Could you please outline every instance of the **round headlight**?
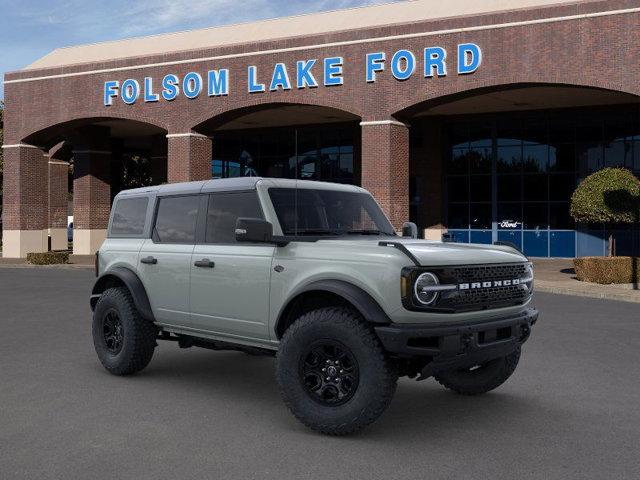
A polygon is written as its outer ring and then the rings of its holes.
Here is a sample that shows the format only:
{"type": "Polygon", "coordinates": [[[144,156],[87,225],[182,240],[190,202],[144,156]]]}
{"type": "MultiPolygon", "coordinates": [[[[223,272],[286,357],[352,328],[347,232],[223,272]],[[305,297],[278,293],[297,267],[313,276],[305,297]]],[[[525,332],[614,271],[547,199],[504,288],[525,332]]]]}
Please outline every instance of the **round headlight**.
{"type": "Polygon", "coordinates": [[[439,285],[439,281],[436,275],[430,272],[425,272],[418,276],[414,285],[414,294],[417,301],[423,305],[430,305],[437,299],[438,293],[437,289],[431,288],[439,285]]]}

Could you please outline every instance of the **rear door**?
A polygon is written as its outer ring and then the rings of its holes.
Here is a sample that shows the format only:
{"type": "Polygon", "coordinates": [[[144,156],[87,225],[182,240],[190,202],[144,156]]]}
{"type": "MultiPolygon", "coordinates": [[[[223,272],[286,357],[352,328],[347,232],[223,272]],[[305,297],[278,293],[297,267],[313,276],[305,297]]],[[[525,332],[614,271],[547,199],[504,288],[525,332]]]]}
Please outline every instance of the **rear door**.
{"type": "Polygon", "coordinates": [[[189,325],[189,280],[191,269],[191,258],[195,244],[198,213],[202,195],[177,195],[173,196],[158,197],[155,220],[151,239],[147,239],[143,245],[138,258],[138,269],[140,277],[146,289],[155,318],[159,323],[182,326],[189,325]]]}
{"type": "Polygon", "coordinates": [[[235,227],[237,217],[264,218],[256,191],[215,193],[208,196],[204,243],[197,244],[193,252],[191,264],[191,321],[194,328],[230,337],[249,337],[259,339],[269,339],[268,328],[271,263],[275,249],[274,245],[237,243],[235,239],[235,227]]]}

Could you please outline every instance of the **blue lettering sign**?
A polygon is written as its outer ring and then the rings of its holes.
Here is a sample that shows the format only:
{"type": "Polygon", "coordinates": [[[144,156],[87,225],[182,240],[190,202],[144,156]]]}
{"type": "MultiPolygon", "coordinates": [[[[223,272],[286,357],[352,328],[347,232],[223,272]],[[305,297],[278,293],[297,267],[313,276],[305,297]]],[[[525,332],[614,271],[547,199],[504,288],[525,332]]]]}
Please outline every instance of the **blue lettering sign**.
{"type": "Polygon", "coordinates": [[[343,57],[330,57],[324,59],[324,85],[327,86],[342,85],[343,83],[342,70],[343,72],[343,57]]]}
{"type": "Polygon", "coordinates": [[[311,71],[317,60],[312,58],[311,60],[301,61],[296,62],[296,85],[299,90],[306,87],[313,88],[318,87],[318,84],[314,76],[311,71]]]}
{"type": "Polygon", "coordinates": [[[384,71],[385,67],[384,63],[386,59],[386,54],[383,52],[378,52],[374,53],[370,53],[366,55],[366,81],[369,83],[376,81],[376,72],[380,72],[384,71]]]}
{"type": "Polygon", "coordinates": [[[145,77],[144,82],[144,102],[155,102],[159,101],[159,94],[153,92],[153,79],[150,77],[145,77]]]}
{"type": "Polygon", "coordinates": [[[393,56],[391,62],[391,72],[394,77],[399,80],[407,80],[414,73],[416,62],[414,54],[408,50],[398,50],[393,56]]]}
{"type": "Polygon", "coordinates": [[[108,81],[104,83],[104,106],[111,106],[113,103],[113,98],[117,97],[118,93],[119,81],[108,81]]]}
{"type": "Polygon", "coordinates": [[[133,79],[127,79],[122,83],[121,94],[122,99],[124,103],[129,104],[134,104],[138,98],[140,93],[140,86],[137,80],[133,79]]]}
{"type": "Polygon", "coordinates": [[[446,62],[446,50],[441,47],[430,47],[424,49],[424,77],[433,77],[434,68],[438,77],[447,75],[446,62]]]}
{"type": "Polygon", "coordinates": [[[229,94],[229,69],[223,69],[221,70],[210,70],[208,73],[208,96],[224,96],[229,94]]]}
{"type": "Polygon", "coordinates": [[[257,93],[265,91],[265,85],[261,83],[257,83],[256,77],[257,77],[257,66],[248,66],[248,93],[257,93]]]}
{"type": "MultiPolygon", "coordinates": [[[[201,96],[205,90],[208,97],[229,96],[231,76],[230,69],[212,69],[205,72],[191,71],[180,77],[175,74],[167,74],[162,79],[149,76],[138,79],[114,80],[105,81],[103,85],[103,104],[111,107],[118,97],[126,104],[133,105],[141,98],[146,104],[161,101],[174,101],[182,92],[187,99],[195,99],[201,96]]],[[[425,78],[447,77],[447,51],[441,46],[431,46],[423,49],[422,55],[417,58],[411,50],[401,49],[393,53],[381,51],[366,53],[364,67],[366,83],[375,83],[379,77],[385,75],[387,68],[387,55],[390,55],[388,71],[395,80],[406,81],[413,76],[417,68],[421,68],[425,78]]],[[[295,85],[296,89],[318,88],[319,84],[313,69],[320,64],[323,76],[322,86],[339,86],[344,84],[344,59],[341,55],[319,59],[305,59],[295,61],[295,85]]],[[[476,43],[462,43],[457,45],[457,71],[459,75],[471,74],[477,71],[482,63],[482,51],[476,43]]],[[[293,79],[289,75],[286,63],[278,62],[273,65],[272,75],[268,85],[269,92],[291,91],[293,79]]],[[[267,91],[267,84],[260,81],[257,65],[249,65],[247,69],[247,92],[252,93],[262,93],[267,91]]]]}
{"type": "Polygon", "coordinates": [[[163,78],[162,85],[163,89],[161,94],[163,98],[168,101],[172,101],[177,97],[179,93],[179,89],[178,85],[179,81],[177,76],[173,74],[169,74],[163,78]]]}
{"type": "Polygon", "coordinates": [[[277,63],[274,68],[272,79],[270,85],[270,91],[275,91],[281,88],[284,90],[290,90],[291,86],[286,67],[285,63],[277,63]]]}
{"type": "Polygon", "coordinates": [[[478,69],[482,62],[482,53],[480,47],[473,43],[458,44],[458,74],[467,74],[475,72],[478,69]]]}
{"type": "Polygon", "coordinates": [[[182,86],[184,94],[187,98],[192,99],[197,98],[200,94],[202,90],[202,79],[201,75],[196,72],[188,72],[183,79],[182,86]]]}

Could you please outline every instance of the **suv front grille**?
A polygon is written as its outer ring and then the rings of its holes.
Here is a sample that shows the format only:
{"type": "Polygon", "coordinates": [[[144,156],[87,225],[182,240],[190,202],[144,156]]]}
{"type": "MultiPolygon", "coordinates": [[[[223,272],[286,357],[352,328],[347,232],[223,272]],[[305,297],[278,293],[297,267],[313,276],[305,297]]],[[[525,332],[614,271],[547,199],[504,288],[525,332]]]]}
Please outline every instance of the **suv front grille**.
{"type": "MultiPolygon", "coordinates": [[[[522,304],[528,300],[532,292],[524,285],[501,285],[444,292],[437,303],[437,307],[461,311],[478,310],[522,304]]],[[[527,263],[492,265],[479,265],[444,268],[436,272],[440,279],[441,284],[472,284],[489,282],[493,285],[497,281],[523,279],[529,274],[527,263]]]]}
{"type": "MultiPolygon", "coordinates": [[[[500,264],[421,268],[414,273],[413,280],[423,271],[430,271],[437,275],[441,285],[457,286],[455,290],[441,291],[436,301],[427,309],[453,312],[458,312],[490,309],[524,304],[532,295],[531,283],[527,284],[523,282],[513,285],[514,280],[523,280],[531,276],[531,271],[528,263],[519,263],[515,264],[500,264]]],[[[414,302],[413,306],[418,309],[423,309],[414,302]]]]}

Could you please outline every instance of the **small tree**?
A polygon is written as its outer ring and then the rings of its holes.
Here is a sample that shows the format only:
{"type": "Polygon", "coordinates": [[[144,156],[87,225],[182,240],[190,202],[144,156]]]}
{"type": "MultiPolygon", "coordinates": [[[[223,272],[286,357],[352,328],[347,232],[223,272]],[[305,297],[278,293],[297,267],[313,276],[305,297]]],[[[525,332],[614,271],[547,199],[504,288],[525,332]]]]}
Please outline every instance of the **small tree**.
{"type": "MultiPolygon", "coordinates": [[[[612,224],[637,224],[640,216],[640,180],[633,175],[630,171],[623,168],[606,168],[592,174],[582,181],[573,194],[571,200],[571,215],[576,222],[612,224]]],[[[609,256],[613,254],[615,241],[611,235],[609,241],[609,256]]]]}

